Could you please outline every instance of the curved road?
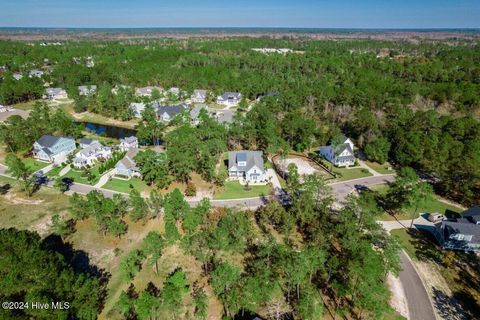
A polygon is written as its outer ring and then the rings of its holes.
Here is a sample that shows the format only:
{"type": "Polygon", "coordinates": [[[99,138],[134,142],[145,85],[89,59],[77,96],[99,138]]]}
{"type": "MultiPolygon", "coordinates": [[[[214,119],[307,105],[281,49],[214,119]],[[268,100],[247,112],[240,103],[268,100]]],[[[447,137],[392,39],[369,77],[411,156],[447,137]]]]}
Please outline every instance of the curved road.
{"type": "Polygon", "coordinates": [[[412,320],[436,320],[435,314],[426,290],[420,277],[409,259],[403,250],[400,252],[400,258],[403,270],[400,273],[399,277],[403,287],[408,305],[409,313],[409,318],[412,320]]]}

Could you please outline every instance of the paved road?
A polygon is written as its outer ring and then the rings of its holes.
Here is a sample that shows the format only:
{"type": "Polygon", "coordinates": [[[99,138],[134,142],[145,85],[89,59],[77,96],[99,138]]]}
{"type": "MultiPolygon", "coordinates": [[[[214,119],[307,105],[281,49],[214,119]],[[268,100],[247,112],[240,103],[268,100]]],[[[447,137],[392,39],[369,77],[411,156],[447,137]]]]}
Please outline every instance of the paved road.
{"type": "Polygon", "coordinates": [[[425,288],[418,274],[406,254],[402,251],[400,254],[400,258],[402,265],[402,270],[399,276],[403,286],[408,305],[409,313],[409,318],[412,320],[436,320],[436,318],[432,306],[425,288]]]}
{"type": "Polygon", "coordinates": [[[332,188],[333,194],[338,201],[343,202],[350,193],[355,190],[364,187],[369,187],[374,185],[383,184],[389,182],[393,182],[396,177],[392,174],[393,175],[373,176],[351,180],[343,182],[339,182],[331,183],[330,185],[332,188]]]}

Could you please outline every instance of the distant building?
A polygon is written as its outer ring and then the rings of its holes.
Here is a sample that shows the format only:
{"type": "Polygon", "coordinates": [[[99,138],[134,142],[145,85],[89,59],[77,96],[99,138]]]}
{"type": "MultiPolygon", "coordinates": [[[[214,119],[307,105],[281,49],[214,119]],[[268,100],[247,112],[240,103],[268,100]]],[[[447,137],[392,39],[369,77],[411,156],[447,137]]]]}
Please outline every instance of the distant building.
{"type": "Polygon", "coordinates": [[[141,175],[140,170],[137,166],[136,161],[135,163],[134,157],[138,154],[139,150],[135,148],[134,149],[130,149],[124,157],[124,158],[119,161],[115,166],[115,171],[116,175],[128,178],[136,177],[140,177],[141,175]]]}
{"type": "Polygon", "coordinates": [[[89,96],[93,94],[97,91],[97,86],[95,85],[90,85],[88,86],[80,86],[78,87],[79,91],[79,95],[82,96],[89,96]]]}
{"type": "Polygon", "coordinates": [[[120,143],[119,148],[123,151],[127,151],[131,149],[137,149],[139,146],[137,137],[133,136],[129,136],[131,137],[126,137],[122,139],[120,139],[120,143]]]}
{"type": "Polygon", "coordinates": [[[168,93],[172,95],[173,97],[178,98],[180,97],[181,90],[177,87],[171,87],[168,91],[168,93]]]}
{"type": "Polygon", "coordinates": [[[194,126],[195,125],[199,124],[199,117],[201,110],[206,110],[208,113],[208,108],[204,105],[200,106],[197,106],[193,107],[190,111],[190,116],[191,122],[194,126]]]}
{"type": "Polygon", "coordinates": [[[20,73],[13,73],[12,77],[16,80],[17,80],[17,81],[22,79],[23,77],[24,76],[20,73]]]}
{"type": "Polygon", "coordinates": [[[135,95],[141,97],[151,97],[153,92],[156,90],[161,94],[165,91],[164,90],[162,87],[154,86],[148,86],[146,87],[136,88],[135,91],[135,95]]]}
{"type": "Polygon", "coordinates": [[[172,120],[178,115],[182,113],[183,111],[188,109],[188,106],[185,104],[178,104],[180,105],[166,106],[162,106],[157,108],[157,116],[158,120],[166,122],[170,122],[172,120]]]}
{"type": "Polygon", "coordinates": [[[211,114],[213,117],[218,123],[227,124],[233,123],[233,118],[234,112],[231,110],[214,110],[216,111],[212,111],[211,114]]]}
{"type": "Polygon", "coordinates": [[[331,145],[327,146],[320,147],[319,153],[327,160],[336,166],[343,167],[347,166],[351,166],[355,164],[354,148],[354,144],[349,138],[342,136],[341,143],[336,144],[332,143],[331,145]]]}
{"type": "Polygon", "coordinates": [[[228,169],[229,177],[233,179],[237,179],[244,180],[248,182],[262,182],[266,180],[266,173],[264,168],[263,153],[260,151],[235,151],[228,153],[228,169]]]}
{"type": "Polygon", "coordinates": [[[479,253],[480,251],[480,204],[461,213],[461,217],[456,219],[443,220],[435,225],[435,231],[434,233],[441,246],[445,249],[468,251],[479,253]]]}
{"type": "Polygon", "coordinates": [[[224,105],[229,107],[233,107],[237,106],[240,102],[242,98],[242,97],[241,93],[235,92],[225,92],[222,96],[218,96],[217,99],[217,104],[224,105]]]}
{"type": "Polygon", "coordinates": [[[82,149],[86,148],[94,144],[99,143],[99,141],[94,139],[86,138],[81,138],[79,142],[79,147],[82,149]]]}
{"type": "Polygon", "coordinates": [[[101,145],[97,140],[91,140],[93,141],[76,154],[75,158],[73,163],[75,167],[80,168],[91,166],[96,162],[103,159],[105,160],[110,158],[112,154],[112,148],[101,145]]]}
{"type": "Polygon", "coordinates": [[[69,137],[59,137],[48,135],[44,135],[38,140],[33,144],[33,151],[34,157],[40,160],[46,161],[58,164],[63,162],[66,160],[66,156],[71,153],[76,149],[75,140],[69,137]]]}
{"type": "Polygon", "coordinates": [[[62,99],[67,99],[68,97],[67,93],[64,89],[60,88],[47,88],[46,91],[46,97],[51,100],[62,99]]]}
{"type": "Polygon", "coordinates": [[[134,102],[130,104],[130,108],[132,111],[135,117],[140,118],[142,117],[142,113],[145,109],[146,108],[146,104],[141,102],[139,103],[134,102]]]}
{"type": "Polygon", "coordinates": [[[32,70],[30,71],[29,72],[29,76],[30,78],[35,77],[41,78],[44,74],[44,71],[38,70],[32,70]]]}
{"type": "Polygon", "coordinates": [[[203,90],[197,89],[196,91],[195,89],[191,97],[191,101],[194,103],[204,103],[206,102],[207,94],[207,90],[203,90]]]}

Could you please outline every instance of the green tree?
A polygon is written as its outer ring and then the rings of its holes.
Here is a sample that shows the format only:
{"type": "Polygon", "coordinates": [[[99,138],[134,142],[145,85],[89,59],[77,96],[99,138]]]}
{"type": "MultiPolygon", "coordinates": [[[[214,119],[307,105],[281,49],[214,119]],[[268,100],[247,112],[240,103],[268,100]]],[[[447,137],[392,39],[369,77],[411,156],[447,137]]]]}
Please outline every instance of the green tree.
{"type": "Polygon", "coordinates": [[[23,189],[27,194],[30,198],[35,190],[35,178],[32,174],[32,170],[26,166],[24,162],[14,154],[10,153],[6,157],[7,172],[11,174],[13,177],[22,182],[23,189]]]}
{"type": "Polygon", "coordinates": [[[125,254],[122,258],[120,262],[120,271],[122,275],[125,280],[132,280],[135,276],[141,269],[141,263],[144,257],[142,251],[134,249],[125,254]]]}

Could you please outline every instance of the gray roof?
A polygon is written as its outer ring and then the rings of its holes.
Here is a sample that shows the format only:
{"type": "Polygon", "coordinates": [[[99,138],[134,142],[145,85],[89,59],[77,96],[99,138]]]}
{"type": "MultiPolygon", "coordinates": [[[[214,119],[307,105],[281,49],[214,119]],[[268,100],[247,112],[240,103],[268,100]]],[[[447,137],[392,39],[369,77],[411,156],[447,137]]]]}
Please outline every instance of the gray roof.
{"type": "Polygon", "coordinates": [[[196,106],[190,110],[190,116],[192,120],[194,120],[198,119],[200,113],[202,109],[208,110],[209,109],[205,106],[196,106]]]}
{"type": "Polygon", "coordinates": [[[254,165],[258,167],[262,171],[264,170],[263,151],[234,151],[228,153],[228,168],[231,168],[236,165],[239,171],[247,171],[251,169],[254,165]],[[239,167],[237,164],[238,161],[246,161],[246,166],[239,167]]]}
{"type": "Polygon", "coordinates": [[[61,88],[47,88],[46,90],[47,94],[56,95],[57,95],[61,93],[65,91],[61,88]]]}
{"type": "Polygon", "coordinates": [[[166,113],[171,117],[173,117],[178,114],[184,110],[188,108],[189,107],[185,104],[180,104],[178,105],[166,106],[162,106],[157,108],[157,113],[159,116],[165,113],[166,113]]]}
{"type": "MultiPolygon", "coordinates": [[[[335,146],[334,151],[336,156],[340,154],[344,151],[347,150],[352,154],[353,154],[353,150],[351,148],[350,144],[346,143],[345,143],[335,146]]],[[[339,157],[342,158],[347,158],[345,157],[339,157]]]]}
{"type": "MultiPolygon", "coordinates": [[[[469,223],[454,221],[445,220],[435,225],[436,229],[442,236],[446,241],[456,241],[448,238],[450,235],[459,234],[467,235],[471,235],[473,237],[469,243],[480,243],[480,225],[475,224],[470,222],[469,223]]],[[[463,242],[466,240],[460,241],[458,242],[463,242]]]]}
{"type": "Polygon", "coordinates": [[[196,97],[200,97],[205,98],[207,93],[207,90],[199,89],[197,89],[193,91],[193,96],[196,97]]]}
{"type": "Polygon", "coordinates": [[[130,149],[124,157],[124,158],[120,160],[120,162],[125,168],[130,169],[137,169],[135,160],[134,162],[134,157],[138,154],[139,150],[140,149],[133,148],[131,149],[130,149]]]}
{"type": "Polygon", "coordinates": [[[462,213],[462,216],[465,217],[480,217],[480,205],[478,205],[468,209],[462,213]]]}
{"type": "Polygon", "coordinates": [[[232,123],[233,121],[233,111],[231,110],[222,110],[220,111],[214,111],[213,114],[216,118],[219,123],[232,123]]]}
{"type": "Polygon", "coordinates": [[[241,99],[241,93],[235,92],[225,92],[221,97],[223,100],[234,99],[238,100],[241,99]]]}
{"type": "Polygon", "coordinates": [[[81,138],[79,142],[81,144],[90,144],[94,141],[98,141],[96,140],[95,140],[88,138],[81,138]]]}
{"type": "Polygon", "coordinates": [[[54,146],[58,141],[61,137],[58,137],[50,135],[43,135],[40,139],[36,141],[38,144],[44,148],[50,148],[54,146]]]}
{"type": "Polygon", "coordinates": [[[88,85],[86,86],[80,86],[77,88],[81,91],[88,91],[86,90],[91,91],[89,90],[94,91],[98,88],[97,87],[96,85],[88,85]]]}
{"type": "Polygon", "coordinates": [[[135,136],[128,136],[130,137],[126,137],[122,139],[119,140],[126,142],[127,143],[133,143],[137,141],[137,137],[135,136]]]}

